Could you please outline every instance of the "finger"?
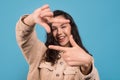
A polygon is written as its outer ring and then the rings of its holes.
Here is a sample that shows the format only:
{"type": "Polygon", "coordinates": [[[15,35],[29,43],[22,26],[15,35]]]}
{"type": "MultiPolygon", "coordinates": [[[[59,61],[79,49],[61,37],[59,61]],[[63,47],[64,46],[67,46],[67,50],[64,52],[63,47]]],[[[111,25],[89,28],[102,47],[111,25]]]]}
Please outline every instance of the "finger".
{"type": "Polygon", "coordinates": [[[65,52],[66,51],[61,51],[59,53],[61,56],[62,58],[63,56],[65,52]]]}
{"type": "Polygon", "coordinates": [[[43,10],[42,9],[42,13],[49,12],[51,11],[50,8],[47,8],[43,10]]]}
{"type": "Polygon", "coordinates": [[[49,25],[46,23],[41,23],[43,24],[39,23],[37,24],[40,24],[42,27],[43,25],[47,33],[50,33],[51,31],[49,25]]]}
{"type": "Polygon", "coordinates": [[[44,27],[47,33],[50,33],[51,32],[50,28],[48,24],[44,24],[45,27],[44,27]]]}
{"type": "Polygon", "coordinates": [[[47,3],[45,6],[44,4],[41,8],[41,10],[43,10],[49,8],[49,5],[47,3]]]}
{"type": "Polygon", "coordinates": [[[68,19],[63,19],[51,18],[52,19],[48,22],[53,23],[70,23],[70,20],[68,19]]]}
{"type": "Polygon", "coordinates": [[[52,49],[60,51],[64,51],[65,53],[66,49],[65,47],[64,47],[52,45],[49,45],[49,48],[52,49]]]}
{"type": "Polygon", "coordinates": [[[49,5],[45,4],[47,5],[45,5],[39,8],[34,11],[35,12],[39,14],[41,14],[41,11],[43,11],[47,9],[49,9],[49,5]]]}
{"type": "Polygon", "coordinates": [[[70,41],[70,42],[73,47],[78,46],[76,42],[74,40],[72,35],[69,37],[70,41]]]}
{"type": "Polygon", "coordinates": [[[70,66],[75,66],[73,67],[78,66],[82,64],[82,62],[70,61],[65,62],[70,66]]]}
{"type": "Polygon", "coordinates": [[[46,13],[41,13],[41,15],[39,16],[44,17],[52,17],[53,16],[53,12],[44,12],[46,13]]]}

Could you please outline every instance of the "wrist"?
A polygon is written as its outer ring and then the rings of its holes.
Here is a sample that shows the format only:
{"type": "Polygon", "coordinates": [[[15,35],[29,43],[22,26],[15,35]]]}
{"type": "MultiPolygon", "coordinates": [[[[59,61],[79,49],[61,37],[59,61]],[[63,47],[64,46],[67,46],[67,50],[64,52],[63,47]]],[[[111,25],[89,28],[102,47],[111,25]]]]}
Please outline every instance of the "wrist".
{"type": "Polygon", "coordinates": [[[90,64],[85,64],[80,66],[80,70],[84,75],[88,75],[92,70],[92,62],[88,63],[90,64]]]}
{"type": "Polygon", "coordinates": [[[32,16],[32,14],[28,15],[27,16],[23,18],[23,23],[27,25],[28,26],[34,26],[35,24],[34,20],[32,16]]]}

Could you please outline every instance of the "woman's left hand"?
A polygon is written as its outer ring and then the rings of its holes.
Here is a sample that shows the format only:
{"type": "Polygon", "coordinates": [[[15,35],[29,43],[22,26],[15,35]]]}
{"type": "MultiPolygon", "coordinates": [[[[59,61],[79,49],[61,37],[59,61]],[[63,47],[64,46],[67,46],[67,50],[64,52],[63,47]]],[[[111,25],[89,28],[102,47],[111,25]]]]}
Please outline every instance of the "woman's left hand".
{"type": "Polygon", "coordinates": [[[71,34],[70,38],[70,42],[72,46],[73,47],[64,47],[52,45],[49,46],[50,50],[51,49],[57,50],[61,52],[61,54],[60,54],[63,59],[65,60],[68,65],[73,66],[80,66],[84,65],[91,64],[92,60],[92,59],[91,55],[90,55],[84,51],[81,47],[80,48],[74,40],[71,34]]]}

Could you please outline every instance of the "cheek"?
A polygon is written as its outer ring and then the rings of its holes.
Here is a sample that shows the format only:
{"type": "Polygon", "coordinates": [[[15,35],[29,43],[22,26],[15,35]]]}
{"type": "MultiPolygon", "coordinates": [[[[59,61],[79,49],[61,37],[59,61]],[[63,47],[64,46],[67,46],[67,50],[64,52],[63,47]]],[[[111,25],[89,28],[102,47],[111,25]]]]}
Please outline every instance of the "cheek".
{"type": "Polygon", "coordinates": [[[54,31],[53,32],[53,37],[55,37],[57,33],[54,31]]]}
{"type": "Polygon", "coordinates": [[[71,28],[69,28],[65,30],[65,32],[69,37],[71,34],[71,28]]]}

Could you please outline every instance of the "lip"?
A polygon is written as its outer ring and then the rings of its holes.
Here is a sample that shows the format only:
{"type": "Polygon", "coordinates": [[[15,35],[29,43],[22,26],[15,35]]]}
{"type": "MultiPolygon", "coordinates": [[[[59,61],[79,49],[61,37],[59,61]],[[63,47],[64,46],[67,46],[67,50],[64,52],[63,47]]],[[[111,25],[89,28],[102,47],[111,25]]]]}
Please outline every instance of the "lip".
{"type": "Polygon", "coordinates": [[[56,38],[58,39],[57,40],[60,42],[64,42],[65,38],[65,36],[60,36],[56,38]]]}

